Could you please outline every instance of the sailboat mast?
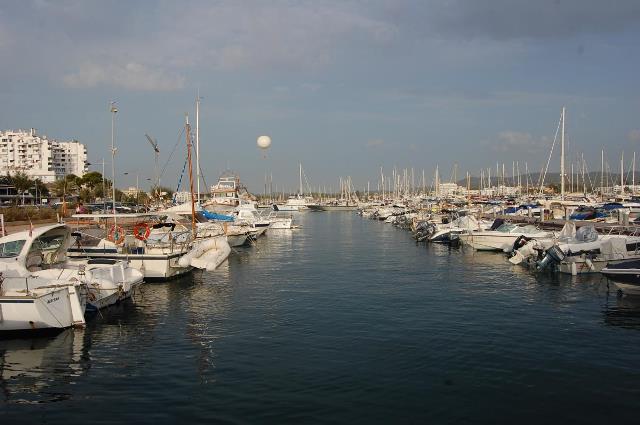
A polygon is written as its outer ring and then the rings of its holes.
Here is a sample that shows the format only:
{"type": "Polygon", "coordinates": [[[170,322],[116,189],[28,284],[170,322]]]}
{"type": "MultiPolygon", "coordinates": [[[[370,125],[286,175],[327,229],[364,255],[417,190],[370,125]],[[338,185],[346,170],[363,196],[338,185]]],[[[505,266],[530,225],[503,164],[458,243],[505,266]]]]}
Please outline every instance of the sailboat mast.
{"type": "Polygon", "coordinates": [[[601,152],[601,171],[600,188],[601,200],[603,199],[604,191],[604,149],[602,149],[601,152]]]}
{"type": "Polygon", "coordinates": [[[299,194],[301,197],[303,192],[302,183],[302,166],[300,162],[299,165],[299,194]]]}
{"type": "Polygon", "coordinates": [[[561,144],[561,162],[560,166],[561,170],[560,169],[561,189],[561,199],[564,199],[565,193],[565,134],[565,106],[562,109],[562,121],[561,144]]]}
{"type": "Polygon", "coordinates": [[[624,195],[624,153],[623,151],[621,155],[620,166],[620,179],[621,195],[624,195]]]}
{"type": "Polygon", "coordinates": [[[191,206],[192,216],[191,214],[192,228],[193,236],[195,237],[196,228],[195,215],[195,202],[194,195],[193,174],[192,169],[191,146],[191,130],[188,118],[188,115],[185,115],[185,127],[187,150],[187,157],[189,176],[190,188],[191,202],[191,206]]]}
{"type": "Polygon", "coordinates": [[[635,195],[635,177],[636,159],[636,153],[634,150],[633,154],[632,169],[632,194],[635,195]]]}
{"type": "Polygon", "coordinates": [[[198,92],[196,102],[196,164],[197,186],[197,202],[200,206],[200,198],[201,194],[200,189],[200,169],[199,138],[199,109],[200,103],[199,90],[198,92]]]}

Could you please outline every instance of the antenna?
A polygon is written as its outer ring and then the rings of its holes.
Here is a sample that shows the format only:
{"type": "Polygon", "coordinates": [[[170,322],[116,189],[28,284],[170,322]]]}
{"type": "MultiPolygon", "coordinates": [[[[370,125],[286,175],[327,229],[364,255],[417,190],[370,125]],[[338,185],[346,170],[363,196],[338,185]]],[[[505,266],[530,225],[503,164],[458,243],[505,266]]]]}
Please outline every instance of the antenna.
{"type": "Polygon", "coordinates": [[[156,191],[159,191],[159,181],[158,168],[159,154],[160,152],[158,146],[157,140],[153,139],[147,134],[145,133],[146,138],[154,149],[155,159],[155,175],[156,191]]]}

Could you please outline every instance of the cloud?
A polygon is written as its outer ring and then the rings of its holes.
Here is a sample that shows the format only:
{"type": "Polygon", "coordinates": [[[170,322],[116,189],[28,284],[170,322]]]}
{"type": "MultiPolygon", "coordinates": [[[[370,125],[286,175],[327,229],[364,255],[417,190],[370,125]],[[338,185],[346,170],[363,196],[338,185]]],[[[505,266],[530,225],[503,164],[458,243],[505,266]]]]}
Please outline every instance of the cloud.
{"type": "Polygon", "coordinates": [[[159,69],[151,69],[143,64],[132,62],[120,65],[108,65],[104,66],[93,63],[85,63],[75,72],[64,76],[63,81],[68,87],[77,88],[85,88],[106,85],[119,87],[132,90],[149,91],[167,91],[179,89],[184,86],[184,78],[180,76],[170,75],[159,69]]]}
{"type": "Polygon", "coordinates": [[[539,152],[544,148],[548,147],[549,143],[549,139],[546,137],[537,138],[529,133],[518,132],[514,131],[501,131],[497,137],[497,141],[489,144],[492,149],[499,152],[506,152],[519,151],[523,153],[535,153],[539,152]]]}
{"type": "Polygon", "coordinates": [[[640,142],[640,129],[634,129],[628,132],[628,140],[632,142],[640,142]]]}
{"type": "Polygon", "coordinates": [[[366,147],[369,148],[378,148],[383,147],[385,142],[381,139],[373,139],[366,142],[366,147]]]}

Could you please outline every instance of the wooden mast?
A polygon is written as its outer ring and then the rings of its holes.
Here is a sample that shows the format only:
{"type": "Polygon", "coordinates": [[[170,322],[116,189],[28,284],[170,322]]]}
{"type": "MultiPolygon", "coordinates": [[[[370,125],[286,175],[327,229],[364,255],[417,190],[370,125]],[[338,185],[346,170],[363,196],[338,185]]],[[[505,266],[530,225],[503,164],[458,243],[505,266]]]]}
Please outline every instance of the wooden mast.
{"type": "Polygon", "coordinates": [[[187,151],[187,157],[189,176],[190,187],[191,203],[191,209],[192,213],[191,217],[192,225],[192,231],[194,238],[196,234],[195,206],[194,192],[193,175],[192,167],[191,148],[191,139],[190,126],[188,118],[188,115],[185,115],[185,123],[187,151]]]}

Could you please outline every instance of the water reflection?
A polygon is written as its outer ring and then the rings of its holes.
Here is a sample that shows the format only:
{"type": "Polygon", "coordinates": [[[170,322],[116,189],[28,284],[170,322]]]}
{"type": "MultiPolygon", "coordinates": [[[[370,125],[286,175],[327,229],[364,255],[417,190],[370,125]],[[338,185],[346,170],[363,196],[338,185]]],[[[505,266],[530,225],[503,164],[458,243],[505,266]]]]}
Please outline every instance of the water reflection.
{"type": "Polygon", "coordinates": [[[232,288],[230,284],[228,262],[225,262],[226,267],[221,267],[212,272],[198,272],[193,274],[193,279],[186,292],[182,294],[182,306],[187,315],[187,323],[186,336],[196,347],[196,369],[201,383],[206,383],[214,380],[213,376],[216,366],[216,342],[225,335],[225,323],[232,305],[232,288]]]}
{"type": "Polygon", "coordinates": [[[602,310],[604,323],[611,326],[618,326],[623,328],[636,329],[640,329],[640,297],[628,296],[624,296],[613,289],[608,296],[602,310]]]}
{"type": "Polygon", "coordinates": [[[85,330],[68,329],[53,337],[40,337],[0,340],[0,387],[4,401],[8,403],[44,403],[60,401],[71,398],[72,392],[71,386],[89,369],[89,357],[87,353],[91,344],[87,341],[85,330]]]}

